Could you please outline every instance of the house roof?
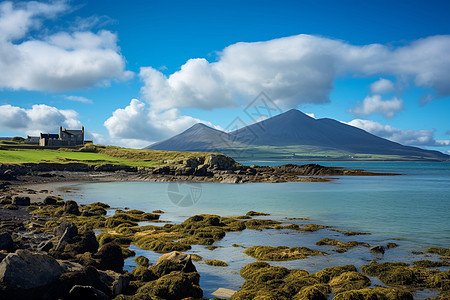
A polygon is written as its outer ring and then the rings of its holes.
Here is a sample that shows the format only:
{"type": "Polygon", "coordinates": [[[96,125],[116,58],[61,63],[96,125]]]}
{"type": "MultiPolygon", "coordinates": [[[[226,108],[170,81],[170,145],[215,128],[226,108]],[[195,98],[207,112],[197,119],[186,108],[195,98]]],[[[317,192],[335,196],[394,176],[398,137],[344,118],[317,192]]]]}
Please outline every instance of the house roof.
{"type": "Polygon", "coordinates": [[[52,134],[48,133],[48,134],[41,133],[40,136],[40,138],[53,139],[58,139],[59,137],[59,135],[57,134],[52,134]]]}
{"type": "Polygon", "coordinates": [[[68,133],[66,134],[75,135],[79,135],[83,134],[83,131],[81,130],[66,130],[68,129],[62,131],[68,133]]]}

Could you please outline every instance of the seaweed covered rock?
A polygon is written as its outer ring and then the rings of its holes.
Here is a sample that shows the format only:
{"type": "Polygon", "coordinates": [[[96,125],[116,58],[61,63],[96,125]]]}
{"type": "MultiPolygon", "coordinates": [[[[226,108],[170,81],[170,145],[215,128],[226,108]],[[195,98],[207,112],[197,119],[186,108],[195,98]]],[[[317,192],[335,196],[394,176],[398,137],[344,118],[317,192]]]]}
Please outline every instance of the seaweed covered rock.
{"type": "Polygon", "coordinates": [[[345,291],[362,289],[363,288],[369,287],[371,283],[370,279],[366,276],[358,272],[350,271],[351,272],[346,272],[334,278],[329,281],[329,285],[330,285],[334,294],[336,294],[345,291]]]}
{"type": "Polygon", "coordinates": [[[199,285],[200,275],[196,272],[186,273],[178,271],[175,271],[163,276],[157,280],[151,281],[139,288],[134,298],[141,299],[151,299],[155,298],[158,299],[177,300],[190,297],[195,298],[203,298],[203,292],[199,285]]]}
{"type": "Polygon", "coordinates": [[[320,285],[315,285],[303,287],[293,298],[295,300],[326,300],[329,293],[326,286],[322,285],[318,284],[320,285]]]}
{"type": "Polygon", "coordinates": [[[346,272],[357,272],[356,266],[352,265],[345,265],[343,266],[338,266],[326,268],[318,272],[314,273],[314,276],[319,279],[321,283],[327,283],[334,278],[335,278],[346,272]]]}
{"type": "Polygon", "coordinates": [[[310,249],[306,247],[294,247],[280,246],[276,247],[268,246],[256,246],[248,248],[244,252],[246,254],[259,260],[280,261],[302,259],[306,258],[309,256],[313,256],[324,255],[325,253],[315,250],[310,249]]]}
{"type": "Polygon", "coordinates": [[[140,255],[141,256],[137,256],[134,260],[139,266],[145,267],[149,267],[150,263],[148,258],[140,255]]]}
{"type": "Polygon", "coordinates": [[[205,264],[212,266],[216,266],[225,267],[229,265],[225,262],[220,260],[213,259],[211,260],[204,260],[205,264]]]}
{"type": "Polygon", "coordinates": [[[352,300],[356,299],[361,300],[384,299],[395,300],[413,300],[413,296],[409,291],[393,288],[376,287],[378,288],[368,288],[357,290],[352,290],[340,293],[336,295],[333,299],[336,300],[352,300]]]}
{"type": "Polygon", "coordinates": [[[169,274],[174,271],[179,271],[187,273],[194,272],[198,272],[192,262],[190,255],[178,252],[179,251],[175,251],[165,254],[160,257],[155,265],[150,268],[150,269],[158,278],[164,275],[169,274]]]}
{"type": "Polygon", "coordinates": [[[319,246],[326,245],[334,246],[344,248],[351,248],[360,245],[368,246],[368,244],[360,242],[354,241],[346,242],[342,242],[335,239],[324,238],[315,243],[319,246]]]}
{"type": "Polygon", "coordinates": [[[124,259],[122,253],[121,247],[114,243],[107,243],[101,247],[99,251],[93,257],[99,259],[99,263],[98,268],[102,270],[111,270],[121,273],[124,265],[124,259]]]}
{"type": "Polygon", "coordinates": [[[75,201],[71,200],[69,200],[65,202],[63,208],[64,213],[68,214],[77,215],[77,216],[81,214],[80,213],[78,205],[75,201]]]}

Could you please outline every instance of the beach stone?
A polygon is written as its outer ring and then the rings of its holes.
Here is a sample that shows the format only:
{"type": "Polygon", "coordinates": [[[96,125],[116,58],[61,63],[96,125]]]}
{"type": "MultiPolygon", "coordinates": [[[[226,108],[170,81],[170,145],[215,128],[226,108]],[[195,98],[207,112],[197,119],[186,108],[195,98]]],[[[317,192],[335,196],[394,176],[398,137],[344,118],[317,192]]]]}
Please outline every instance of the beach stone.
{"type": "Polygon", "coordinates": [[[120,246],[112,242],[102,245],[101,249],[92,257],[99,259],[99,269],[104,270],[112,270],[118,272],[122,272],[124,264],[124,260],[121,248],[120,246]]]}
{"type": "Polygon", "coordinates": [[[11,234],[8,232],[4,232],[0,234],[0,250],[2,250],[11,251],[14,247],[14,243],[12,239],[11,234]]]}
{"type": "Polygon", "coordinates": [[[64,270],[53,257],[46,254],[34,253],[27,250],[19,249],[14,253],[10,253],[4,258],[0,264],[0,281],[9,289],[31,289],[45,286],[49,284],[65,271],[64,270]]]}
{"type": "Polygon", "coordinates": [[[375,246],[371,248],[370,251],[375,253],[384,254],[385,252],[385,251],[383,246],[375,246]]]}
{"type": "Polygon", "coordinates": [[[113,296],[116,296],[123,293],[124,290],[128,287],[130,280],[128,276],[109,270],[105,270],[107,271],[99,271],[100,280],[107,285],[110,290],[111,291],[113,296]]]}
{"type": "Polygon", "coordinates": [[[63,211],[68,214],[79,215],[80,215],[80,213],[78,205],[75,201],[71,200],[69,200],[65,202],[63,207],[63,211]]]}
{"type": "Polygon", "coordinates": [[[111,298],[106,295],[106,294],[99,290],[91,286],[74,285],[72,288],[69,292],[69,297],[66,299],[70,300],[87,299],[109,300],[111,298]]]}
{"type": "Polygon", "coordinates": [[[12,204],[22,206],[29,206],[30,204],[30,198],[25,196],[26,197],[19,196],[15,196],[13,200],[12,204]]]}
{"type": "Polygon", "coordinates": [[[64,222],[54,228],[53,232],[56,237],[61,237],[65,232],[67,230],[70,237],[72,238],[78,235],[78,230],[77,226],[73,223],[69,222],[64,222]]]}
{"type": "Polygon", "coordinates": [[[94,267],[89,266],[80,270],[69,272],[64,273],[59,276],[51,285],[48,289],[46,296],[47,299],[67,299],[72,288],[77,285],[86,286],[91,286],[100,291],[109,297],[112,295],[107,285],[101,281],[99,273],[94,267]]]}
{"type": "Polygon", "coordinates": [[[44,202],[45,205],[56,205],[58,200],[54,197],[49,196],[45,198],[43,202],[44,202]]]}
{"type": "Polygon", "coordinates": [[[157,277],[161,277],[174,271],[181,271],[186,273],[193,272],[197,272],[197,271],[193,263],[192,264],[191,256],[177,251],[175,251],[165,254],[160,257],[155,265],[150,268],[150,269],[157,277]]]}

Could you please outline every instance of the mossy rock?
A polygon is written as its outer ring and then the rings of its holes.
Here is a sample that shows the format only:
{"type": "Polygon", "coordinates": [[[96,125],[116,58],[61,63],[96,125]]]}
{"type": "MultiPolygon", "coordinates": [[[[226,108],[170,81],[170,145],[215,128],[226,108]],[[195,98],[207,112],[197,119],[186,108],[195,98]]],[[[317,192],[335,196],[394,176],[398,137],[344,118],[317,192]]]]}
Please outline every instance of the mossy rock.
{"type": "Polygon", "coordinates": [[[267,216],[271,214],[259,212],[254,211],[250,211],[246,213],[246,216],[267,216]]]}
{"type": "Polygon", "coordinates": [[[364,232],[348,231],[344,231],[336,229],[332,228],[334,229],[328,229],[332,231],[338,232],[347,236],[364,235],[371,235],[371,233],[364,232]]]}
{"type": "Polygon", "coordinates": [[[118,234],[111,234],[106,232],[100,233],[102,234],[97,235],[97,239],[100,245],[101,246],[107,243],[114,242],[117,244],[124,246],[129,246],[133,240],[132,237],[126,235],[118,234]]]}
{"type": "Polygon", "coordinates": [[[203,257],[197,254],[190,254],[192,260],[195,261],[202,261],[203,259],[203,257]]]}
{"type": "Polygon", "coordinates": [[[334,278],[335,278],[346,272],[357,272],[356,266],[352,265],[345,265],[343,266],[338,266],[326,268],[318,272],[314,273],[314,276],[319,279],[319,281],[323,283],[327,283],[334,278]]]}
{"type": "Polygon", "coordinates": [[[64,212],[63,208],[59,205],[46,205],[48,206],[41,207],[31,212],[33,214],[44,216],[49,216],[58,217],[63,215],[65,213],[64,212]]]}
{"type": "Polygon", "coordinates": [[[139,299],[140,295],[146,297],[145,299],[158,299],[177,300],[190,297],[195,298],[203,298],[203,290],[198,286],[200,276],[197,272],[187,273],[175,271],[167,275],[165,275],[158,279],[149,282],[137,290],[136,298],[139,299]]]}
{"type": "Polygon", "coordinates": [[[129,258],[127,257],[132,257],[136,255],[136,252],[126,247],[121,247],[122,254],[124,259],[129,258]]]}
{"type": "Polygon", "coordinates": [[[430,247],[432,248],[427,249],[426,252],[427,253],[437,254],[443,256],[450,256],[450,248],[430,247]]]}
{"type": "Polygon", "coordinates": [[[246,254],[259,260],[277,261],[281,261],[301,259],[307,258],[309,256],[315,256],[324,255],[325,253],[315,250],[310,249],[305,247],[294,247],[280,246],[276,247],[268,246],[255,246],[249,248],[244,251],[246,254]]]}
{"type": "Polygon", "coordinates": [[[6,205],[7,204],[12,204],[12,199],[6,198],[4,198],[0,200],[0,204],[6,205]]]}
{"type": "Polygon", "coordinates": [[[251,219],[253,220],[244,221],[247,229],[253,229],[258,230],[267,229],[271,229],[275,228],[275,226],[283,224],[281,222],[272,220],[267,220],[251,219]]]}
{"type": "Polygon", "coordinates": [[[332,289],[334,294],[346,291],[352,290],[356,290],[364,288],[369,287],[371,283],[370,279],[366,276],[358,272],[350,271],[351,272],[346,272],[330,280],[329,283],[332,289]]]}
{"type": "Polygon", "coordinates": [[[144,239],[146,238],[141,238],[139,239],[135,239],[135,240],[134,244],[138,247],[145,250],[151,250],[158,253],[166,253],[174,251],[183,251],[190,250],[191,246],[188,244],[183,243],[179,242],[175,242],[166,240],[161,240],[156,238],[152,238],[144,239]]]}
{"type": "Polygon", "coordinates": [[[145,267],[149,267],[150,265],[149,259],[148,258],[141,255],[139,256],[137,256],[134,260],[134,262],[140,266],[145,267]]]}
{"type": "Polygon", "coordinates": [[[137,281],[145,282],[149,282],[154,280],[158,278],[157,277],[151,270],[146,267],[142,266],[137,266],[136,268],[135,266],[131,273],[133,279],[137,281]]]}
{"type": "Polygon", "coordinates": [[[383,299],[390,300],[413,300],[412,294],[408,291],[395,288],[390,288],[378,287],[376,288],[368,288],[357,290],[353,290],[340,293],[335,296],[332,300],[372,300],[376,299],[385,300],[383,299]]]}
{"type": "Polygon", "coordinates": [[[212,266],[215,266],[226,267],[229,265],[225,262],[220,260],[213,259],[211,260],[204,260],[205,264],[212,266]]]}
{"type": "Polygon", "coordinates": [[[450,263],[442,261],[436,261],[424,260],[420,260],[418,261],[414,261],[413,264],[415,267],[426,268],[437,268],[446,266],[450,266],[450,263]]]}
{"type": "Polygon", "coordinates": [[[161,210],[155,210],[153,211],[152,212],[152,213],[157,214],[164,214],[165,212],[161,210]]]}
{"type": "Polygon", "coordinates": [[[334,246],[342,248],[351,248],[360,245],[366,245],[367,247],[367,244],[360,242],[354,241],[346,242],[342,242],[335,239],[324,238],[317,242],[315,244],[319,246],[326,245],[334,246]]]}
{"type": "Polygon", "coordinates": [[[386,246],[388,249],[395,248],[399,246],[398,244],[390,242],[391,243],[387,243],[386,246]]]}
{"type": "Polygon", "coordinates": [[[292,299],[297,300],[326,300],[328,295],[323,293],[324,289],[322,284],[318,286],[314,285],[312,286],[308,286],[301,289],[292,299]]]}

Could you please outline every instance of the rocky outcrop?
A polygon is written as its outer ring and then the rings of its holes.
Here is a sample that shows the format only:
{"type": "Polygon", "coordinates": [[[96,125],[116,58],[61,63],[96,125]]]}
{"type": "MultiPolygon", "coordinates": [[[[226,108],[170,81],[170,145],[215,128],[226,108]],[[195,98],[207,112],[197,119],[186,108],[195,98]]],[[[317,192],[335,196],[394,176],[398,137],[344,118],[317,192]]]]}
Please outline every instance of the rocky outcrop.
{"type": "Polygon", "coordinates": [[[28,197],[15,196],[12,202],[12,204],[16,205],[25,206],[29,206],[30,204],[30,198],[28,197]]]}
{"type": "Polygon", "coordinates": [[[62,274],[64,270],[54,258],[46,254],[37,253],[33,253],[27,250],[18,249],[15,253],[10,253],[4,258],[0,264],[0,282],[7,286],[11,290],[30,290],[46,286],[53,282],[56,278],[62,274]]]}
{"type": "Polygon", "coordinates": [[[64,213],[76,215],[80,215],[80,213],[78,205],[75,201],[71,200],[69,200],[65,202],[63,208],[64,213]]]}
{"type": "Polygon", "coordinates": [[[191,256],[177,251],[174,251],[163,255],[159,258],[157,263],[149,269],[158,277],[161,277],[174,271],[179,271],[187,273],[191,272],[195,272],[197,271],[191,260],[191,256]]]}
{"type": "Polygon", "coordinates": [[[102,270],[111,270],[121,273],[124,265],[124,260],[121,248],[120,246],[112,242],[111,242],[102,246],[101,248],[93,257],[99,260],[98,268],[102,270]]]}

